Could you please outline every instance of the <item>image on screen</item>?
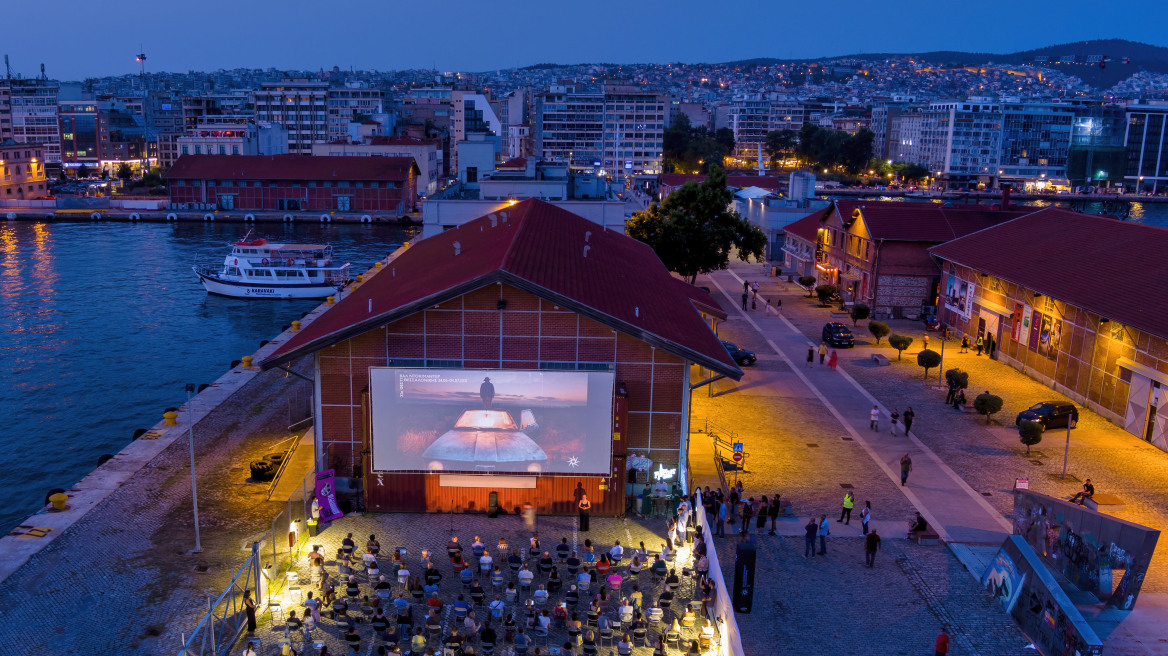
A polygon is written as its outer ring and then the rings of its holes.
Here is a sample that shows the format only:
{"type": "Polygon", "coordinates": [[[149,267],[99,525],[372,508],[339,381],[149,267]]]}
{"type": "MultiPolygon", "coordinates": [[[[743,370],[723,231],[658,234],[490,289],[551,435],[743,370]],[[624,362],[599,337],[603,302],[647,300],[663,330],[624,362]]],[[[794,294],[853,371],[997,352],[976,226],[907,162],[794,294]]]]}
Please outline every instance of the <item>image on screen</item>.
{"type": "Polygon", "coordinates": [[[374,471],[436,471],[490,473],[607,474],[611,455],[613,372],[458,369],[415,369],[380,367],[370,369],[374,471]]]}

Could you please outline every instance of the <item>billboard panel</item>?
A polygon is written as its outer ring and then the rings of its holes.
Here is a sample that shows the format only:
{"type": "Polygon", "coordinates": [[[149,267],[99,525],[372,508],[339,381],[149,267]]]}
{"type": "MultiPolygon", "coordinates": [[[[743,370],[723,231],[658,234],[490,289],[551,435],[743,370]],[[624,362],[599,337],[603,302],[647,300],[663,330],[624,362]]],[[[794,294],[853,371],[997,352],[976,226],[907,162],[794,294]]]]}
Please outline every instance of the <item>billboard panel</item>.
{"type": "Polygon", "coordinates": [[[958,314],[967,321],[971,318],[973,302],[974,285],[957,277],[953,274],[949,274],[944,299],[944,306],[958,314]]]}
{"type": "Polygon", "coordinates": [[[370,369],[373,470],[378,471],[441,471],[487,473],[540,473],[605,475],[609,473],[612,445],[613,372],[459,369],[416,369],[380,367],[370,369]]]}

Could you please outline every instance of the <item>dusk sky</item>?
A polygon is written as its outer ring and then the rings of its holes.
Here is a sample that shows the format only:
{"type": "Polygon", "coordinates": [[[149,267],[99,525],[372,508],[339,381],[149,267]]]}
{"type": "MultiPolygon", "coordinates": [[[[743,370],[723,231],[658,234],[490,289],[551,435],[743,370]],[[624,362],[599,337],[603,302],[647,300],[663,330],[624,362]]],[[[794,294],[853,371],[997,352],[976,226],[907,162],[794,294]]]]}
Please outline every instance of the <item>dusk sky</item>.
{"type": "Polygon", "coordinates": [[[64,80],[136,72],[139,43],[148,55],[147,71],[210,70],[239,67],[291,69],[348,68],[386,70],[435,67],[444,71],[483,71],[548,62],[717,62],[756,57],[815,57],[867,52],[911,52],[940,49],[985,52],[1010,52],[1086,39],[1119,38],[1167,46],[1168,3],[1153,0],[1118,2],[1067,0],[1056,3],[990,0],[974,3],[945,0],[911,3],[844,0],[835,2],[783,2],[779,0],[635,0],[566,3],[530,0],[411,2],[395,0],[207,0],[197,3],[63,0],[57,3],[11,2],[4,7],[5,25],[0,51],[10,56],[14,73],[34,77],[43,61],[50,77],[64,80]]]}

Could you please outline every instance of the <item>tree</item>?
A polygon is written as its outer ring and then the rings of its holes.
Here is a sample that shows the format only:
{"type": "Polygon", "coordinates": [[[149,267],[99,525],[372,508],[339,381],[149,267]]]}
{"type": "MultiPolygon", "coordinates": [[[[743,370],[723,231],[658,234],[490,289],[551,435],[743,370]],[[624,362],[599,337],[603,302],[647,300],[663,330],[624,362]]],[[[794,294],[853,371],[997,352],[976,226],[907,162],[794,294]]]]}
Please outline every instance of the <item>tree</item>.
{"type": "Polygon", "coordinates": [[[875,134],[867,128],[861,128],[855,135],[851,135],[842,141],[838,157],[848,172],[854,175],[863,171],[872,155],[872,150],[875,134]]]}
{"type": "Polygon", "coordinates": [[[890,334],[890,328],[887,323],[876,321],[870,321],[868,325],[869,332],[876,338],[878,344],[880,344],[880,340],[890,334]]]}
{"type": "Polygon", "coordinates": [[[904,349],[905,350],[910,346],[913,341],[913,338],[907,336],[894,334],[889,337],[889,344],[898,351],[898,362],[901,358],[904,349]]]}
{"type": "Polygon", "coordinates": [[[1026,445],[1026,455],[1030,455],[1030,446],[1040,443],[1045,429],[1041,423],[1036,421],[1021,421],[1018,426],[1020,439],[1022,444],[1026,445]]]}
{"type": "Polygon", "coordinates": [[[986,423],[989,424],[991,415],[1001,410],[1004,401],[999,397],[991,394],[987,391],[975,397],[973,404],[974,409],[980,414],[985,415],[987,419],[986,423]]]}
{"type": "Polygon", "coordinates": [[[77,169],[77,178],[82,179],[90,177],[91,172],[88,166],[84,162],[77,169]]]}
{"type": "Polygon", "coordinates": [[[817,280],[814,276],[801,276],[798,280],[799,284],[808,290],[808,298],[812,297],[813,291],[812,285],[813,286],[817,280]]]}
{"type": "Polygon", "coordinates": [[[942,360],[940,354],[930,349],[925,349],[918,353],[917,360],[918,365],[925,369],[925,377],[927,380],[929,369],[939,366],[942,360]]]}
{"type": "Polygon", "coordinates": [[[764,256],[767,239],[763,231],[746,220],[729,208],[733,195],[726,186],[726,177],[721,167],[714,165],[704,183],[688,182],[660,203],[653,203],[648,209],[634,214],[626,226],[628,235],[649,245],[669,270],[677,272],[692,284],[698,274],[727,268],[731,250],[736,249],[740,260],[747,261],[764,256]]]}
{"type": "Polygon", "coordinates": [[[856,326],[859,320],[862,320],[868,318],[870,314],[870,309],[866,304],[860,303],[855,303],[850,312],[850,317],[853,321],[853,325],[856,326]]]}
{"type": "Polygon", "coordinates": [[[837,292],[837,288],[833,285],[827,284],[816,286],[814,291],[819,300],[822,305],[826,306],[837,292]]]}
{"type": "Polygon", "coordinates": [[[726,128],[721,128],[712,134],[706,126],[693,126],[688,117],[683,114],[677,117],[663,133],[663,153],[666,164],[672,165],[677,172],[688,173],[698,172],[706,173],[711,166],[720,164],[724,157],[731,154],[734,148],[733,130],[726,128]]]}
{"type": "Polygon", "coordinates": [[[736,144],[733,129],[726,127],[716,129],[714,133],[714,140],[726,154],[733,153],[736,144]]]}
{"type": "Polygon", "coordinates": [[[950,386],[954,386],[961,389],[968,389],[968,373],[956,368],[945,371],[945,377],[946,381],[950,386]]]}
{"type": "Polygon", "coordinates": [[[123,181],[123,183],[128,182],[133,176],[133,171],[129,163],[123,162],[119,164],[117,171],[117,177],[123,181]]]}
{"type": "Polygon", "coordinates": [[[777,130],[768,132],[765,138],[765,143],[764,148],[772,165],[778,160],[794,151],[797,143],[797,133],[789,129],[777,130]]]}
{"type": "Polygon", "coordinates": [[[921,164],[898,162],[894,164],[894,170],[901,179],[907,182],[918,182],[927,178],[930,170],[921,164]]]}

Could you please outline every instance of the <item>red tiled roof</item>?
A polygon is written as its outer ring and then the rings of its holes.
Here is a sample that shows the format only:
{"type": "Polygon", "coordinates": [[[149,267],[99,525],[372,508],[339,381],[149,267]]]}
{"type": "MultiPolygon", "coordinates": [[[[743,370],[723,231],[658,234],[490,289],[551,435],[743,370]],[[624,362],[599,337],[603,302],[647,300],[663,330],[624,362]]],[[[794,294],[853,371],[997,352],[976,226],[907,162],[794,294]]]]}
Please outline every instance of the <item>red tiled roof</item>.
{"type": "Polygon", "coordinates": [[[983,206],[973,205],[966,206],[956,205],[948,207],[936,203],[842,200],[835,203],[841,218],[846,222],[858,208],[873,240],[925,242],[942,243],[1000,223],[1033,211],[1028,209],[1002,211],[988,209],[983,206]]]}
{"type": "Polygon", "coordinates": [[[784,227],[784,232],[798,237],[815,245],[822,220],[828,216],[833,210],[833,206],[829,205],[819,210],[784,227]]]}
{"type": "Polygon", "coordinates": [[[1165,298],[1168,282],[1168,229],[1121,221],[1110,217],[1082,214],[1055,208],[1046,208],[929,249],[932,255],[1017,284],[1119,323],[1168,340],[1168,302],[1165,298]],[[1121,265],[1135,272],[1138,291],[1122,290],[1106,273],[1108,264],[1121,265]]]}
{"type": "Polygon", "coordinates": [[[543,201],[532,199],[417,242],[394,260],[389,267],[368,280],[275,351],[262,365],[270,368],[430,307],[443,301],[496,282],[509,284],[586,316],[664,350],[736,379],[743,375],[694,305],[716,316],[717,303],[706,292],[673,278],[649,246],[543,201]]]}
{"type": "MultiPolygon", "coordinates": [[[[781,182],[776,178],[771,176],[727,175],[727,187],[745,188],[753,186],[770,190],[778,190],[781,182]]],[[[689,181],[704,182],[707,176],[703,174],[660,174],[659,179],[659,186],[680,187],[689,181]]]]}
{"type": "Polygon", "coordinates": [[[523,157],[518,157],[507,160],[496,167],[499,169],[524,169],[526,166],[527,158],[523,157]]]}
{"type": "Polygon", "coordinates": [[[403,181],[409,178],[410,168],[419,173],[412,157],[341,157],[294,155],[268,156],[224,155],[182,155],[166,174],[166,179],[291,180],[372,180],[403,181]]]}

